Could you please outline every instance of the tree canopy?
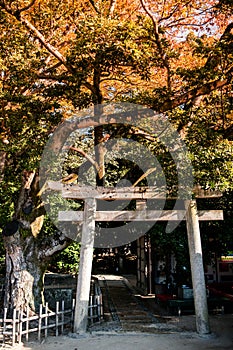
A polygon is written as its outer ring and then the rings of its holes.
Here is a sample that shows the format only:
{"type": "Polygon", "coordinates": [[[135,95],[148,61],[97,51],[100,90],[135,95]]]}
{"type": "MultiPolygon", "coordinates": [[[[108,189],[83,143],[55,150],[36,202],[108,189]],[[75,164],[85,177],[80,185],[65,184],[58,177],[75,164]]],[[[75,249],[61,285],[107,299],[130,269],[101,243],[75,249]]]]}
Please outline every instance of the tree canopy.
{"type": "Polygon", "coordinates": [[[233,24],[229,15],[232,9],[231,3],[226,1],[169,1],[165,3],[161,1],[97,1],[67,1],[61,3],[54,1],[1,1],[1,102],[2,109],[1,136],[2,144],[1,148],[2,164],[6,161],[16,162],[15,170],[36,166],[45,141],[58,123],[76,109],[86,107],[93,103],[111,101],[129,101],[149,106],[159,112],[167,112],[174,125],[190,147],[196,178],[206,186],[231,186],[232,94],[232,36],[233,24]],[[210,171],[210,164],[218,164],[210,171]]]}

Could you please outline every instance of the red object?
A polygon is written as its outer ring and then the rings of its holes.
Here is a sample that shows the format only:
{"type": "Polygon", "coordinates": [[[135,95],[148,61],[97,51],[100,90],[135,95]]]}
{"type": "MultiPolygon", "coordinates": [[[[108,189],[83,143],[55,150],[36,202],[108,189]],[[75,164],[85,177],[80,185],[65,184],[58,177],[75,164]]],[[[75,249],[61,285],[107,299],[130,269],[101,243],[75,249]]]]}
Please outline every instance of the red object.
{"type": "Polygon", "coordinates": [[[159,302],[164,302],[165,304],[168,300],[172,300],[177,298],[172,295],[168,294],[156,294],[156,297],[159,302]]]}
{"type": "Polygon", "coordinates": [[[207,285],[207,287],[209,291],[212,296],[218,296],[225,297],[233,301],[233,284],[231,283],[221,282],[219,283],[212,283],[207,285]]]}

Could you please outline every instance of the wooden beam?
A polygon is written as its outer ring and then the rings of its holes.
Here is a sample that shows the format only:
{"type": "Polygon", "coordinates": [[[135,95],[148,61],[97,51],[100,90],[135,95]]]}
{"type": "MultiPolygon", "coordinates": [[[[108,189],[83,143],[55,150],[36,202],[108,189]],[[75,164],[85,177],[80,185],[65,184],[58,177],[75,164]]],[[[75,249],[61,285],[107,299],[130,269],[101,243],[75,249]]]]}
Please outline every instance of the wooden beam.
{"type": "Polygon", "coordinates": [[[48,183],[48,189],[61,192],[63,198],[76,199],[94,198],[104,200],[110,200],[147,199],[157,198],[159,199],[166,198],[166,189],[155,187],[108,187],[110,188],[102,187],[83,186],[73,185],[66,185],[60,182],[50,181],[48,183]]]}
{"type": "MultiPolygon", "coordinates": [[[[83,199],[93,197],[97,199],[109,200],[118,199],[140,199],[163,198],[168,198],[175,199],[178,197],[173,195],[169,195],[169,192],[164,188],[152,186],[153,187],[120,187],[122,188],[112,187],[107,188],[105,187],[96,187],[88,186],[68,185],[61,183],[63,182],[55,181],[48,181],[47,186],[48,189],[56,191],[61,191],[64,197],[64,198],[83,199]]],[[[193,190],[194,195],[198,198],[212,198],[221,197],[222,195],[221,191],[209,190],[211,189],[205,190],[197,186],[195,186],[193,190]]],[[[175,187],[174,190],[178,190],[175,187]]]]}
{"type": "Polygon", "coordinates": [[[193,193],[195,196],[195,198],[215,198],[222,197],[222,192],[218,190],[204,189],[203,189],[198,185],[196,185],[193,189],[193,193]]]}
{"type": "MultiPolygon", "coordinates": [[[[48,181],[47,188],[54,191],[59,191],[62,193],[62,197],[72,199],[77,199],[94,198],[102,200],[113,200],[146,199],[177,199],[177,196],[173,195],[170,191],[167,191],[165,187],[158,187],[154,186],[150,187],[107,187],[109,188],[103,187],[82,186],[76,185],[67,185],[57,181],[48,181]]],[[[193,190],[194,195],[198,198],[207,198],[218,197],[222,196],[222,193],[218,191],[204,190],[196,186],[193,190]]],[[[176,187],[174,187],[174,191],[178,191],[176,187]]],[[[188,199],[187,197],[182,199],[188,199]]],[[[185,196],[188,197],[188,194],[185,196]]],[[[185,195],[185,188],[184,193],[185,195]]]]}
{"type": "MultiPolygon", "coordinates": [[[[186,210],[163,210],[162,213],[158,210],[147,210],[143,211],[96,211],[95,218],[96,221],[104,221],[102,222],[111,221],[121,222],[128,221],[179,221],[181,217],[185,219],[186,210]]],[[[83,211],[60,211],[58,217],[58,221],[71,222],[83,222],[83,211]]],[[[198,219],[201,221],[223,220],[223,210],[206,210],[204,211],[198,211],[198,219]]]]}
{"type": "Polygon", "coordinates": [[[220,220],[224,220],[223,210],[198,210],[197,213],[198,213],[198,217],[199,221],[209,221],[220,220]]]}

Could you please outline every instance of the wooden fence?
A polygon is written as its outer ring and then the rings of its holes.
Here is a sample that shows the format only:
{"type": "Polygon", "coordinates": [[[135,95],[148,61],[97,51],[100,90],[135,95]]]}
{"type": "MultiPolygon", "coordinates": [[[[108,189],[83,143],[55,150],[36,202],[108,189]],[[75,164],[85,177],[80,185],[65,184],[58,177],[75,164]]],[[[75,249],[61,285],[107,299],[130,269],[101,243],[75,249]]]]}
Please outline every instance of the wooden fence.
{"type": "MultiPolygon", "coordinates": [[[[75,300],[73,299],[71,307],[69,309],[65,309],[65,305],[64,301],[56,303],[56,308],[54,311],[49,309],[48,303],[44,304],[46,306],[40,305],[38,314],[33,315],[29,315],[29,308],[24,312],[16,310],[13,311],[13,315],[9,316],[7,309],[4,309],[3,316],[0,320],[0,343],[5,344],[11,344],[13,347],[16,343],[20,343],[24,340],[29,341],[29,334],[35,333],[33,334],[40,342],[42,337],[46,337],[49,335],[57,336],[64,333],[65,330],[72,330],[74,317],[75,300]]],[[[99,286],[95,286],[90,296],[89,303],[89,326],[93,325],[94,323],[99,322],[103,319],[103,312],[102,295],[99,286]]]]}

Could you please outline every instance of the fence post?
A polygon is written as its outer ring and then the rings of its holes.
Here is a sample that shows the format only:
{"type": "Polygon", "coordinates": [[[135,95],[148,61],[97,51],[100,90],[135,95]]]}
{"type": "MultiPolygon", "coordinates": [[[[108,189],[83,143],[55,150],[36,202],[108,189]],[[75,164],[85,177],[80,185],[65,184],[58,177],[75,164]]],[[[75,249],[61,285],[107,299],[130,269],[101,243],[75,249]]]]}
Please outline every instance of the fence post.
{"type": "MultiPolygon", "coordinates": [[[[42,304],[40,305],[38,314],[35,318],[35,315],[29,316],[30,312],[30,308],[28,306],[25,313],[21,310],[14,309],[13,312],[12,317],[7,318],[8,314],[8,309],[4,307],[3,317],[1,321],[2,325],[3,345],[6,341],[6,336],[10,336],[11,341],[13,348],[16,343],[21,343],[23,340],[23,335],[28,343],[30,332],[37,333],[37,337],[38,341],[41,341],[42,333],[47,337],[49,328],[56,328],[56,336],[60,335],[59,334],[59,327],[61,327],[61,333],[64,333],[65,324],[69,324],[73,327],[73,322],[75,306],[75,300],[73,298],[71,308],[65,311],[65,303],[63,299],[60,311],[60,306],[59,302],[56,302],[56,313],[52,312],[51,315],[54,321],[54,315],[55,317],[55,323],[50,324],[49,319],[50,313],[47,301],[44,308],[42,304]],[[37,327],[30,329],[30,321],[38,321],[37,327]],[[65,318],[66,313],[68,314],[67,319],[65,318]],[[10,327],[8,331],[8,323],[10,327]],[[43,333],[43,329],[45,332],[43,333]]],[[[93,316],[93,306],[90,310],[93,316]]]]}
{"type": "Polygon", "coordinates": [[[73,327],[74,321],[75,305],[76,301],[74,298],[72,301],[71,317],[71,324],[73,327]]]}
{"type": "Polygon", "coordinates": [[[97,313],[98,319],[100,322],[101,318],[101,306],[100,299],[100,295],[98,295],[96,296],[97,300],[97,313]]]}
{"type": "Polygon", "coordinates": [[[59,324],[59,302],[56,302],[56,336],[60,335],[59,334],[59,328],[58,330],[59,324]]]}
{"type": "Polygon", "coordinates": [[[18,334],[17,339],[19,344],[21,343],[22,339],[22,333],[23,317],[23,311],[21,310],[19,310],[18,315],[18,334]]]}
{"type": "Polygon", "coordinates": [[[3,323],[3,344],[5,344],[5,338],[6,326],[7,312],[8,311],[7,308],[4,308],[3,323]]]}
{"type": "Polygon", "coordinates": [[[28,343],[29,337],[29,307],[27,304],[26,317],[26,340],[28,343]]]}
{"type": "Polygon", "coordinates": [[[103,307],[103,298],[101,293],[100,298],[101,312],[100,311],[101,319],[102,319],[104,314],[103,307]]]}
{"type": "Polygon", "coordinates": [[[16,330],[16,309],[14,309],[13,312],[12,327],[12,346],[16,345],[15,344],[16,330]]]}
{"type": "Polygon", "coordinates": [[[63,334],[64,330],[64,315],[65,307],[64,300],[62,300],[61,311],[62,312],[61,315],[61,324],[62,322],[61,329],[61,334],[63,334]]]}
{"type": "Polygon", "coordinates": [[[45,316],[46,314],[45,319],[45,339],[48,335],[48,315],[49,317],[48,312],[48,302],[46,302],[45,307],[45,316]]]}
{"type": "Polygon", "coordinates": [[[40,304],[39,311],[38,326],[38,341],[42,340],[41,339],[41,329],[42,317],[43,311],[42,307],[43,308],[42,304],[40,304]]]}
{"type": "Polygon", "coordinates": [[[95,321],[97,318],[97,320],[99,319],[98,312],[98,295],[95,294],[93,297],[94,301],[94,317],[95,321]]]}
{"type": "Polygon", "coordinates": [[[89,300],[89,304],[88,308],[89,312],[88,311],[90,323],[92,324],[93,314],[93,302],[92,295],[90,295],[89,300]]]}

